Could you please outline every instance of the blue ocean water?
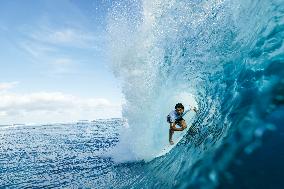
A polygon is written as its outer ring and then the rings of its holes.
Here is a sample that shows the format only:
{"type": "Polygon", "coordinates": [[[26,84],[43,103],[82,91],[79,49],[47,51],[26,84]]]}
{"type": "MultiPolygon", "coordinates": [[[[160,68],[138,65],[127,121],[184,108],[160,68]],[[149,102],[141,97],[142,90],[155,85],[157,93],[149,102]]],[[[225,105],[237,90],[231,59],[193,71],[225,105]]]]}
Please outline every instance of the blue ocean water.
{"type": "Polygon", "coordinates": [[[100,182],[99,177],[105,175],[110,172],[114,164],[110,157],[101,156],[107,149],[113,147],[118,141],[118,134],[117,130],[125,123],[120,119],[109,119],[107,120],[99,120],[91,122],[83,122],[64,124],[55,124],[39,125],[21,126],[15,127],[11,126],[5,127],[0,127],[0,188],[97,188],[100,182]]]}
{"type": "Polygon", "coordinates": [[[192,1],[178,0],[151,0],[137,1],[116,2],[108,16],[109,47],[113,64],[111,66],[114,73],[122,83],[122,88],[125,99],[122,116],[127,120],[105,120],[98,123],[56,125],[9,128],[1,128],[0,175],[0,186],[10,188],[38,187],[53,188],[206,188],[283,188],[284,162],[283,142],[284,108],[284,0],[264,0],[260,1],[250,0],[196,0],[192,1]],[[169,153],[160,157],[156,157],[167,142],[168,128],[165,118],[178,100],[198,106],[199,112],[187,119],[187,123],[192,127],[169,153]]]}

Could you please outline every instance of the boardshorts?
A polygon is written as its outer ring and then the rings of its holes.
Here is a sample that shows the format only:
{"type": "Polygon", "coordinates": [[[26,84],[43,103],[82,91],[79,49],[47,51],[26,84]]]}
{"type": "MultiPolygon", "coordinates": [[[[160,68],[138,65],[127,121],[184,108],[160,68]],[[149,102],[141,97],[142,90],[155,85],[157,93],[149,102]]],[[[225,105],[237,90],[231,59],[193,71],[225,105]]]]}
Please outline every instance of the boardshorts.
{"type": "MultiPolygon", "coordinates": [[[[176,119],[175,122],[176,124],[181,125],[181,121],[184,120],[181,116],[180,118],[176,119]]],[[[170,117],[168,114],[167,119],[168,124],[169,123],[173,123],[170,121],[170,117]]]]}

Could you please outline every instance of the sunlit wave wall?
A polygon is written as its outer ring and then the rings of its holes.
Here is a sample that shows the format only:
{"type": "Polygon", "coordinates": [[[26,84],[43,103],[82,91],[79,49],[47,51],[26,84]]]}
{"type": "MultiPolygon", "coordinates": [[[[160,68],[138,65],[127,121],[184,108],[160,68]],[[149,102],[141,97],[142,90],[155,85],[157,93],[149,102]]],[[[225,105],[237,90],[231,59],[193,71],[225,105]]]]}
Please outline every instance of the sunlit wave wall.
{"type": "MultiPolygon", "coordinates": [[[[127,167],[129,172],[127,178],[136,178],[129,181],[120,183],[121,188],[130,184],[134,187],[143,187],[168,188],[175,187],[186,188],[190,186],[208,188],[217,187],[219,173],[226,169],[227,165],[235,156],[237,152],[244,151],[248,154],[261,145],[263,133],[268,130],[277,130],[277,123],[268,118],[283,107],[284,99],[284,70],[284,52],[283,41],[284,33],[283,2],[279,0],[265,0],[261,1],[245,0],[238,1],[226,0],[193,1],[173,0],[146,0],[117,3],[109,15],[109,24],[108,28],[113,71],[122,82],[123,93],[126,101],[123,108],[123,116],[127,118],[129,127],[121,132],[121,137],[115,157],[118,161],[131,160],[152,159],[167,141],[168,133],[168,127],[164,118],[178,100],[193,105],[198,104],[199,112],[193,119],[193,126],[197,131],[190,130],[183,139],[171,152],[163,157],[155,159],[139,168],[139,172],[127,167]]],[[[122,179],[119,172],[126,168],[121,166],[116,172],[116,178],[122,179]]]]}

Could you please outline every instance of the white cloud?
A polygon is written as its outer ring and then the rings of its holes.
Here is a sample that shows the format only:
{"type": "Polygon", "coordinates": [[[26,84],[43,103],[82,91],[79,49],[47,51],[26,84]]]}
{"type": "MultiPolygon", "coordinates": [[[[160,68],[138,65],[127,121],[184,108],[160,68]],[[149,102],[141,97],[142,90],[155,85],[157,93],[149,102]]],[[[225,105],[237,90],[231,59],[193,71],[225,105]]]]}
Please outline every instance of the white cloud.
{"type": "Polygon", "coordinates": [[[35,63],[42,66],[47,69],[43,70],[49,74],[57,74],[72,73],[76,72],[76,66],[80,60],[72,58],[69,56],[63,53],[61,55],[60,50],[59,51],[56,47],[45,44],[39,43],[32,41],[25,41],[20,44],[20,47],[33,57],[35,63]]]}
{"type": "Polygon", "coordinates": [[[56,31],[52,32],[48,37],[49,40],[51,40],[51,42],[56,43],[64,43],[73,42],[78,40],[78,35],[76,35],[75,31],[70,29],[64,29],[66,30],[56,31]]]}
{"type": "Polygon", "coordinates": [[[113,103],[108,100],[104,98],[82,98],[71,95],[58,92],[39,92],[37,93],[26,94],[22,94],[6,93],[0,94],[0,116],[1,124],[8,124],[21,122],[24,123],[28,123],[32,122],[36,123],[59,122],[68,122],[77,120],[82,119],[88,119],[90,120],[98,118],[102,118],[121,117],[121,105],[113,103]]]}
{"type": "Polygon", "coordinates": [[[35,63],[48,68],[48,72],[53,75],[69,73],[74,73],[77,71],[76,66],[79,65],[82,60],[80,53],[87,53],[91,53],[90,56],[91,56],[96,52],[100,50],[104,40],[103,36],[99,36],[87,31],[82,28],[69,27],[63,28],[54,28],[46,26],[37,26],[34,31],[27,33],[25,38],[19,43],[19,47],[25,52],[33,58],[35,63]]]}
{"type": "Polygon", "coordinates": [[[23,41],[19,44],[20,48],[27,52],[29,54],[33,56],[31,57],[38,58],[42,58],[40,57],[46,58],[44,57],[53,54],[51,53],[56,53],[57,51],[58,50],[54,47],[46,44],[42,44],[36,41],[28,40],[24,40],[26,41],[23,41]]]}
{"type": "Polygon", "coordinates": [[[0,111],[0,118],[2,115],[2,117],[7,115],[8,114],[4,111],[0,111]]]}
{"type": "Polygon", "coordinates": [[[29,35],[30,39],[31,40],[35,42],[41,43],[46,45],[65,46],[79,48],[91,48],[91,49],[96,47],[101,44],[100,43],[99,41],[102,36],[95,35],[94,33],[89,32],[82,30],[84,29],[77,28],[73,28],[69,27],[65,28],[40,27],[37,31],[34,32],[29,35]]]}
{"type": "Polygon", "coordinates": [[[0,91],[7,90],[12,88],[19,83],[16,81],[12,82],[6,82],[0,83],[0,91]]]}

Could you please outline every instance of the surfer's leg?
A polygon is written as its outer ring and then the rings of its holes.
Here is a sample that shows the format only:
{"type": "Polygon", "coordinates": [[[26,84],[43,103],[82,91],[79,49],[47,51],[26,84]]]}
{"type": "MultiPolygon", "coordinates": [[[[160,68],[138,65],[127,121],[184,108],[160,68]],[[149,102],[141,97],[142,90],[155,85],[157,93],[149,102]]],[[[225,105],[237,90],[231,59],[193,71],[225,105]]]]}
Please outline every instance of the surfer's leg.
{"type": "Polygon", "coordinates": [[[181,128],[177,128],[174,126],[175,127],[170,127],[170,130],[175,131],[183,131],[185,129],[181,128]]]}
{"type": "Polygon", "coordinates": [[[170,124],[169,135],[169,142],[172,146],[174,143],[172,139],[174,132],[174,128],[176,127],[172,124],[170,124]]]}
{"type": "Polygon", "coordinates": [[[181,126],[183,130],[187,128],[187,126],[185,120],[181,120],[180,123],[181,126]]]}
{"type": "Polygon", "coordinates": [[[174,132],[170,127],[169,132],[169,140],[170,144],[174,144],[173,143],[172,137],[174,132]]]}

